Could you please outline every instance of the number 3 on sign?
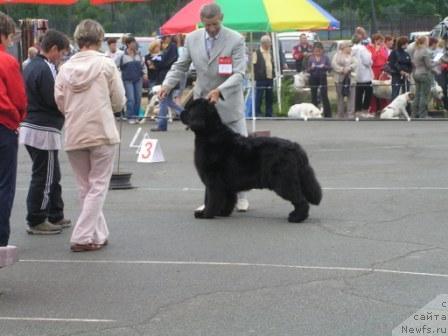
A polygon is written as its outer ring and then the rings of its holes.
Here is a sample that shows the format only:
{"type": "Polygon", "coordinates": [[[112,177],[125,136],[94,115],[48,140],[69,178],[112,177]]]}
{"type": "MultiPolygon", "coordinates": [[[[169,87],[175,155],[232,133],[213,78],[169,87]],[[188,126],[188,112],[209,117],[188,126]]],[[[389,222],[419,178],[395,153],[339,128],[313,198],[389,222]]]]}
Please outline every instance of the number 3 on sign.
{"type": "Polygon", "coordinates": [[[141,153],[141,158],[145,160],[149,159],[151,156],[152,152],[151,150],[153,146],[152,142],[146,142],[142,148],[143,149],[141,153]],[[146,150],[146,154],[145,152],[146,150]]]}
{"type": "Polygon", "coordinates": [[[144,139],[141,143],[140,150],[138,156],[137,162],[144,163],[161,162],[165,161],[160,145],[157,139],[144,139]]]}

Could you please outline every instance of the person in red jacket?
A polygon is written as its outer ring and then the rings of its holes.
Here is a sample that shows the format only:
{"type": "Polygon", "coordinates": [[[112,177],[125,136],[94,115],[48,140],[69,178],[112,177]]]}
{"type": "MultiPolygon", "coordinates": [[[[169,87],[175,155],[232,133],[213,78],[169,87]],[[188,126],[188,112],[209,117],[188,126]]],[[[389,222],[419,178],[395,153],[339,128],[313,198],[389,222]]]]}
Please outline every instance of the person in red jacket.
{"type": "Polygon", "coordinates": [[[26,108],[27,102],[24,85],[17,60],[6,52],[6,48],[11,44],[11,40],[15,32],[15,22],[9,17],[0,11],[0,247],[7,246],[8,244],[10,232],[10,216],[15,194],[17,165],[18,139],[18,130],[20,122],[23,121],[26,115],[26,108]]]}

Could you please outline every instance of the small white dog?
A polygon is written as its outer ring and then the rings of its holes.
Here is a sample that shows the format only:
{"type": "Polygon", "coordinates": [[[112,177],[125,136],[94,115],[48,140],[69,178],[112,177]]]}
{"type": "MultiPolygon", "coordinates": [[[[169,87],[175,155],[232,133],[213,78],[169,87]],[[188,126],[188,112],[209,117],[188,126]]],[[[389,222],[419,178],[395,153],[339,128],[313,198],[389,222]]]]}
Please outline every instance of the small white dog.
{"type": "Polygon", "coordinates": [[[431,88],[431,94],[433,99],[438,100],[442,100],[444,96],[442,87],[436,82],[434,81],[433,85],[431,88]]]}
{"type": "Polygon", "coordinates": [[[301,118],[305,119],[312,118],[322,118],[322,111],[320,110],[314,105],[310,103],[299,103],[301,104],[296,104],[290,107],[289,111],[288,112],[288,117],[291,118],[301,118]]]}
{"type": "Polygon", "coordinates": [[[300,91],[306,88],[308,84],[309,78],[309,73],[305,72],[301,72],[295,75],[294,76],[294,85],[293,83],[294,88],[298,91],[300,91]]]}
{"type": "Polygon", "coordinates": [[[402,115],[408,120],[410,120],[409,114],[406,110],[407,104],[413,100],[415,96],[412,92],[408,92],[403,94],[402,94],[397,97],[387,106],[383,110],[380,117],[382,119],[399,119],[402,115]]]}
{"type": "Polygon", "coordinates": [[[157,115],[158,113],[157,109],[159,104],[158,93],[160,91],[161,85],[155,85],[157,86],[153,86],[151,91],[152,95],[151,99],[149,101],[147,106],[145,110],[144,118],[140,121],[140,125],[145,123],[147,118],[154,119],[157,115]]]}

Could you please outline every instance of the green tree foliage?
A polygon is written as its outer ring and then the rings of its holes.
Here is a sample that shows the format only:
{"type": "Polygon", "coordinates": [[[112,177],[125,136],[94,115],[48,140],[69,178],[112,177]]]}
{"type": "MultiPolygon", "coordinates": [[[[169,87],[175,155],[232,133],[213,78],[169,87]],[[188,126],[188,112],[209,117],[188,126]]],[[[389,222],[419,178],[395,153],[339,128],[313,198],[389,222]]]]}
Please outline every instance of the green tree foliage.
{"type": "Polygon", "coordinates": [[[141,3],[118,3],[99,6],[92,6],[88,0],[79,0],[74,6],[56,6],[15,4],[1,5],[0,10],[6,13],[17,20],[27,18],[37,18],[48,19],[50,27],[72,34],[77,23],[83,19],[89,18],[94,19],[102,23],[107,32],[128,33],[132,33],[136,35],[150,35],[154,32],[179,9],[189,1],[185,0],[154,0],[141,3]]]}
{"type": "MultiPolygon", "coordinates": [[[[17,5],[19,4],[0,5],[0,11],[6,12],[15,19],[28,18],[45,18],[49,20],[51,27],[72,34],[74,28],[79,21],[86,18],[91,18],[97,20],[103,24],[107,32],[132,33],[138,35],[149,35],[156,31],[165,21],[190,0],[153,0],[142,3],[117,3],[113,5],[91,6],[88,0],[79,0],[75,5],[71,6],[17,5]]],[[[435,15],[443,18],[448,15],[448,0],[373,0],[378,20],[395,20],[398,15],[411,15],[415,16],[430,15],[435,15]]],[[[346,22],[354,19],[370,21],[372,12],[371,7],[371,0],[315,0],[337,18],[346,22]]]]}

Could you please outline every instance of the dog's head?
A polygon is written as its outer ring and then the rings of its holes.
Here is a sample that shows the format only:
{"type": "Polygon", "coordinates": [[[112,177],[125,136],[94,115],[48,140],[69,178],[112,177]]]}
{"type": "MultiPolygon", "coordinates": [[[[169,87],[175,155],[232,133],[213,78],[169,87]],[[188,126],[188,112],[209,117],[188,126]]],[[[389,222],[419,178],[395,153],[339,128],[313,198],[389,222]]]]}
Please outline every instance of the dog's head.
{"type": "Polygon", "coordinates": [[[410,102],[414,100],[415,96],[415,94],[411,92],[406,93],[407,95],[407,101],[410,102]]]}
{"type": "Polygon", "coordinates": [[[182,112],[180,117],[182,122],[186,125],[193,131],[196,133],[203,133],[215,130],[218,127],[223,124],[222,123],[217,110],[214,104],[203,98],[199,98],[194,100],[190,102],[185,106],[185,110],[182,112]]]}
{"type": "Polygon", "coordinates": [[[431,88],[431,93],[434,99],[441,101],[444,97],[443,91],[442,87],[437,84],[431,88]]]}

